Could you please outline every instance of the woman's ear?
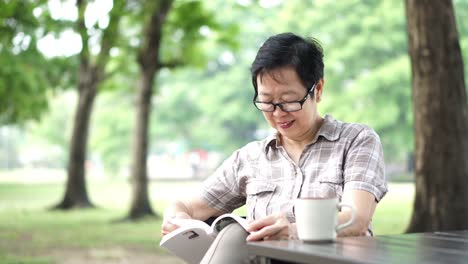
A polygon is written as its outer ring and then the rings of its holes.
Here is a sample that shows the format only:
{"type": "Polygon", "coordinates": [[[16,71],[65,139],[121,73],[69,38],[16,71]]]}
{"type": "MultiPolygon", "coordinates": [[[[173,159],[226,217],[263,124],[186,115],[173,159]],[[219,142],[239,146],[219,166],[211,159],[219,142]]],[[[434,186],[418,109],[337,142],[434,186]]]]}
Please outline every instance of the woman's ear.
{"type": "Polygon", "coordinates": [[[324,79],[322,79],[324,78],[320,79],[317,83],[315,90],[315,99],[317,103],[321,101],[322,97],[323,90],[324,86],[324,79]]]}

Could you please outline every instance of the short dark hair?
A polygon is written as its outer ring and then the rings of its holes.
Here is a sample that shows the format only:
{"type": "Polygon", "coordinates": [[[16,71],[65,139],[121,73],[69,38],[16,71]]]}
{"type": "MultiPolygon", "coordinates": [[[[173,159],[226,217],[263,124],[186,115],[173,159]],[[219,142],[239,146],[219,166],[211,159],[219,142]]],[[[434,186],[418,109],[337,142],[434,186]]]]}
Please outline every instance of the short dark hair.
{"type": "Polygon", "coordinates": [[[258,93],[257,88],[257,76],[282,67],[291,67],[296,71],[306,90],[310,89],[316,82],[323,78],[324,65],[323,62],[323,50],[318,40],[311,38],[305,39],[292,33],[283,33],[269,37],[260,48],[251,66],[252,81],[255,91],[255,97],[258,93]]]}

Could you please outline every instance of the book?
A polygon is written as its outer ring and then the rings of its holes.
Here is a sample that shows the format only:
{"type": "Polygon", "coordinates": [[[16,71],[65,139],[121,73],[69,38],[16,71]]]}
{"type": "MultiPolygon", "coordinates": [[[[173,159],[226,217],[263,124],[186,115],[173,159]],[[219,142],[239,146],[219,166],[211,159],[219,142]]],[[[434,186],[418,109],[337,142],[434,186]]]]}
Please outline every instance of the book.
{"type": "Polygon", "coordinates": [[[199,220],[191,219],[171,219],[171,223],[179,226],[179,228],[165,235],[160,242],[160,246],[167,249],[174,254],[181,258],[188,263],[200,263],[200,262],[219,232],[228,225],[235,222],[239,223],[246,231],[248,227],[247,220],[234,214],[228,213],[229,214],[224,214],[216,218],[211,225],[199,220]]]}

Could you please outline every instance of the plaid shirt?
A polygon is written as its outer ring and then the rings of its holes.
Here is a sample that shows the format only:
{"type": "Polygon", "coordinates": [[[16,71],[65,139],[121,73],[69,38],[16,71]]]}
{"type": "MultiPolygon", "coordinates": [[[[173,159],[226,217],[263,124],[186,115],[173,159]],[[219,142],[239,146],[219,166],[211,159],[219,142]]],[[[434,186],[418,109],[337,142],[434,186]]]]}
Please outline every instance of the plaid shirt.
{"type": "Polygon", "coordinates": [[[387,185],[385,179],[383,153],[379,137],[374,131],[365,125],[340,122],[327,115],[314,140],[305,147],[298,164],[292,161],[285,150],[280,144],[275,135],[260,141],[251,142],[242,148],[234,152],[203,184],[201,196],[211,207],[228,213],[243,205],[247,204],[247,219],[257,219],[278,212],[284,212],[290,222],[295,222],[293,207],[294,199],[301,197],[324,197],[337,196],[341,200],[343,193],[353,189],[363,190],[373,193],[377,202],[387,193],[387,185]]]}

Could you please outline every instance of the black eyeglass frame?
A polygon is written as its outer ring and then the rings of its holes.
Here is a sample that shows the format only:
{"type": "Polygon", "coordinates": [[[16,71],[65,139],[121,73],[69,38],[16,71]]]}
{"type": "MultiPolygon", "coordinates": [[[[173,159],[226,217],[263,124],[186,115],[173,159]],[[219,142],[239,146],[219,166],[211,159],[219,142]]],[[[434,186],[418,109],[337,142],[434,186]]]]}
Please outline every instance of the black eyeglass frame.
{"type": "Polygon", "coordinates": [[[307,93],[303,99],[302,100],[286,102],[276,103],[271,102],[267,102],[257,101],[256,99],[258,95],[256,94],[253,100],[253,103],[257,109],[263,112],[273,112],[275,111],[277,106],[284,112],[296,112],[302,110],[303,106],[303,105],[308,98],[309,98],[311,94],[313,94],[317,83],[315,83],[307,92],[307,93]],[[300,109],[296,110],[290,111],[284,109],[283,104],[289,104],[292,103],[299,103],[300,105],[300,109]],[[261,110],[263,109],[258,108],[257,103],[259,103],[273,105],[273,110],[269,111],[261,110]]]}

